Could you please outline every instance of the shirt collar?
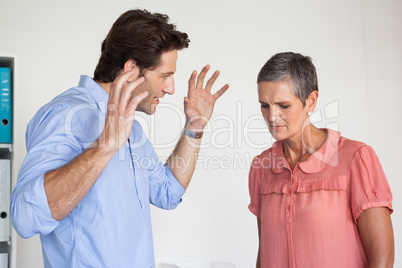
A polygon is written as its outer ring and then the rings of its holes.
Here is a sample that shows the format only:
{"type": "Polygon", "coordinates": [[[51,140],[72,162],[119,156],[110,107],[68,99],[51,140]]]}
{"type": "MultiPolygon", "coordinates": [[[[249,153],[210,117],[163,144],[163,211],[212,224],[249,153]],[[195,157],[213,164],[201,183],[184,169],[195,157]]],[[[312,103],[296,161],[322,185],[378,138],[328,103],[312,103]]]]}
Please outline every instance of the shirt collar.
{"type": "MultiPolygon", "coordinates": [[[[341,135],[340,132],[329,129],[322,129],[327,131],[327,137],[323,145],[308,158],[307,160],[300,163],[297,165],[306,173],[316,173],[324,169],[327,165],[334,166],[334,167],[338,165],[338,146],[341,135]]],[[[278,164],[281,161],[287,165],[283,166],[279,165],[274,165],[272,169],[273,173],[278,173],[282,172],[285,168],[290,169],[283,152],[283,141],[276,141],[272,147],[273,156],[278,164]]]]}
{"type": "Polygon", "coordinates": [[[79,83],[79,87],[82,87],[88,90],[89,94],[93,97],[96,103],[96,104],[103,114],[106,114],[106,109],[109,97],[108,93],[97,83],[90,77],[86,75],[81,75],[79,83]]]}

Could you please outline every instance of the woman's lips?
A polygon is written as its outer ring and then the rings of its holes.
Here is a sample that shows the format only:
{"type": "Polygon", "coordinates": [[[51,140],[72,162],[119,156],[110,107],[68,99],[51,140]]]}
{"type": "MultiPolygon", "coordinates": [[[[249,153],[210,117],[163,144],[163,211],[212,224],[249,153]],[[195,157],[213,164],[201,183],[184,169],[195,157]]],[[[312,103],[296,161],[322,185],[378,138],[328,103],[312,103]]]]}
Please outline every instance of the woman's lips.
{"type": "Polygon", "coordinates": [[[270,125],[270,128],[273,129],[278,130],[284,128],[284,126],[278,125],[270,125]]]}

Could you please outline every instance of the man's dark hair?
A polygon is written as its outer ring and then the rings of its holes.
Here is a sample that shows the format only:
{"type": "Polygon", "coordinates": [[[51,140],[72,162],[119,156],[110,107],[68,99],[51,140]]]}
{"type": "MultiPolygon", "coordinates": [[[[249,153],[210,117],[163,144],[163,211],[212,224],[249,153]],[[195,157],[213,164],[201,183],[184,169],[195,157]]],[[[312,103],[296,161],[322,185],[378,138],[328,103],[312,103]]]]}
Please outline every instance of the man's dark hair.
{"type": "Polygon", "coordinates": [[[318,82],[316,70],[311,58],[297,53],[289,52],[277,53],[269,59],[261,69],[257,78],[257,83],[265,81],[279,82],[280,81],[289,81],[291,84],[293,93],[300,99],[305,107],[307,97],[314,91],[318,91],[318,82]]]}
{"type": "Polygon", "coordinates": [[[134,60],[141,70],[156,68],[160,63],[162,53],[174,50],[180,50],[188,47],[190,41],[187,34],[176,30],[176,26],[172,24],[168,23],[169,18],[167,15],[158,13],[151,13],[146,10],[135,9],[127,11],[116,20],[102,44],[101,49],[101,55],[97,66],[94,73],[94,80],[103,83],[113,82],[123,68],[126,61],[130,59],[134,60]]]}

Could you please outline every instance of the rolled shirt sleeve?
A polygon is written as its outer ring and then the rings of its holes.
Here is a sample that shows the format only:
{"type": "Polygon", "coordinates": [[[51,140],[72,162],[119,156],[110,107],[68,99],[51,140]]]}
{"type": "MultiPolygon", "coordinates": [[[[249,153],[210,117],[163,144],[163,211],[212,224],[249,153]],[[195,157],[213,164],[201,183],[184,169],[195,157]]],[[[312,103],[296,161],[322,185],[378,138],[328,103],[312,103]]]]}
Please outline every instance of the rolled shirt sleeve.
{"type": "Polygon", "coordinates": [[[69,139],[66,133],[66,113],[68,112],[63,104],[54,105],[50,104],[40,110],[27,127],[26,137],[27,149],[27,155],[21,167],[18,177],[17,183],[12,193],[11,198],[10,210],[11,214],[11,221],[18,234],[22,237],[27,238],[40,233],[45,235],[49,233],[58,226],[58,222],[52,217],[48,203],[44,186],[44,177],[47,172],[65,165],[82,152],[81,146],[76,139],[69,139]]]}
{"type": "Polygon", "coordinates": [[[153,169],[150,175],[150,190],[149,195],[150,199],[150,203],[160,208],[167,209],[167,210],[176,208],[182,201],[182,196],[184,195],[185,191],[184,187],[180,184],[171,171],[166,163],[161,165],[159,171],[155,174],[153,169]],[[161,176],[156,174],[159,173],[165,173],[161,176]],[[164,179],[162,182],[160,178],[164,179]]]}
{"type": "Polygon", "coordinates": [[[58,226],[58,222],[52,216],[47,201],[46,195],[43,184],[44,180],[44,175],[39,175],[36,179],[32,179],[29,183],[15,189],[12,196],[11,211],[11,220],[14,227],[17,232],[21,237],[26,238],[32,237],[38,233],[48,234],[58,226]]]}

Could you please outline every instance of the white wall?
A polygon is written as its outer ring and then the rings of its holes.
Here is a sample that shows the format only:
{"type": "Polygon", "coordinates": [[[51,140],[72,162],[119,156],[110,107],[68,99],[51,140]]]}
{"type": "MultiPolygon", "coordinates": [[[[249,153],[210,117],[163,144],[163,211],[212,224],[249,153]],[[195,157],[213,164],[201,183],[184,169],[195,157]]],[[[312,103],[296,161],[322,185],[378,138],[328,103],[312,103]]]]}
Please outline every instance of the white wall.
{"type": "MultiPolygon", "coordinates": [[[[396,267],[402,267],[402,196],[402,184],[398,170],[402,148],[401,138],[402,64],[402,2],[397,0],[352,0],[330,1],[315,0],[283,1],[218,1],[214,0],[194,1],[177,0],[167,1],[125,0],[103,1],[0,0],[0,53],[17,54],[19,70],[15,125],[17,124],[15,159],[19,165],[25,156],[24,137],[25,127],[38,108],[66,89],[77,84],[80,74],[92,74],[99,56],[100,45],[114,20],[127,9],[138,7],[169,14],[171,21],[177,23],[178,29],[188,33],[191,40],[190,49],[180,52],[176,80],[176,95],[165,98],[155,117],[137,116],[143,122],[161,157],[166,158],[173,146],[161,147],[176,140],[181,127],[180,115],[169,104],[182,108],[183,97],[186,93],[186,84],[191,71],[208,63],[223,73],[216,84],[229,83],[231,87],[217,104],[210,132],[206,134],[200,163],[181,205],[174,211],[152,210],[155,247],[157,262],[176,261],[229,261],[241,268],[253,267],[257,246],[256,218],[248,211],[248,166],[250,159],[273,142],[260,119],[255,80],[260,68],[270,56],[281,51],[295,51],[312,56],[318,72],[320,91],[319,111],[332,107],[336,117],[323,114],[317,126],[335,126],[347,137],[363,141],[373,146],[380,159],[394,194],[394,209],[393,220],[396,243],[396,267]],[[244,134],[244,128],[252,133],[244,134]]],[[[27,240],[18,239],[17,268],[43,267],[39,238],[35,237],[27,240]]]]}

